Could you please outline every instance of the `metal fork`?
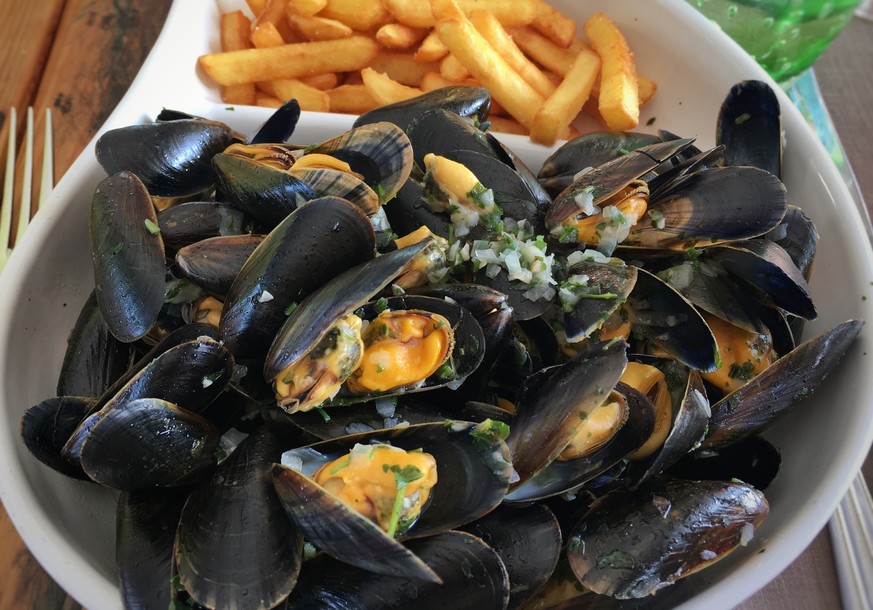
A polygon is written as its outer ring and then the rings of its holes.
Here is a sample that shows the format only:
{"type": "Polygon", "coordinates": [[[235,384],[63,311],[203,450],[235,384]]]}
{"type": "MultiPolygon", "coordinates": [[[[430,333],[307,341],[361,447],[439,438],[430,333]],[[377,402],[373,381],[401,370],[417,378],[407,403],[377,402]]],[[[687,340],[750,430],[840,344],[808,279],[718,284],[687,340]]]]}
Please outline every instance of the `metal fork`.
{"type": "MultiPolygon", "coordinates": [[[[11,251],[10,238],[15,194],[16,140],[17,113],[15,108],[11,108],[9,115],[9,133],[2,203],[0,203],[0,271],[4,267],[11,251]]],[[[31,212],[33,170],[33,135],[34,129],[33,108],[28,106],[26,116],[26,127],[24,143],[24,165],[20,188],[18,221],[12,243],[18,244],[30,222],[31,212]]],[[[51,116],[51,111],[46,108],[43,156],[38,205],[40,209],[53,186],[53,146],[51,116]]]]}

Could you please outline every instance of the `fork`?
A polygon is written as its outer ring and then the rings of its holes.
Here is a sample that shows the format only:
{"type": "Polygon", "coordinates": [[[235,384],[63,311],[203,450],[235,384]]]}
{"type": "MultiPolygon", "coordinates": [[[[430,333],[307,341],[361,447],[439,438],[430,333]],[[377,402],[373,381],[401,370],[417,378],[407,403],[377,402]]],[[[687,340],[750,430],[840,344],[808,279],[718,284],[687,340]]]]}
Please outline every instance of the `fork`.
{"type": "MultiPolygon", "coordinates": [[[[7,153],[2,203],[0,203],[0,271],[4,267],[11,251],[10,238],[15,191],[16,141],[17,114],[15,108],[11,108],[8,122],[9,128],[7,153]]],[[[28,106],[26,116],[26,128],[24,142],[24,156],[22,177],[20,186],[19,213],[13,243],[18,244],[30,222],[31,211],[33,169],[33,135],[34,129],[33,108],[28,106]]],[[[53,186],[53,148],[51,112],[47,107],[45,117],[44,143],[39,195],[37,209],[41,208],[53,186]]]]}

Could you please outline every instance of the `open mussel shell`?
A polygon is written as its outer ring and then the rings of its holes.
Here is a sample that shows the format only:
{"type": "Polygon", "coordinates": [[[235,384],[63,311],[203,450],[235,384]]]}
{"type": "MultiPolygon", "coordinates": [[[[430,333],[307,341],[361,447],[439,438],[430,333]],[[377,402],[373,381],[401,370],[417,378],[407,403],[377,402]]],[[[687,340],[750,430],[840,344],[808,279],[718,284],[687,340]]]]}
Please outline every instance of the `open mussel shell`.
{"type": "Polygon", "coordinates": [[[463,117],[474,118],[480,123],[485,121],[490,110],[490,95],[487,89],[478,87],[454,86],[435,90],[405,101],[383,106],[367,112],[359,116],[354,123],[355,127],[378,122],[387,121],[400,127],[404,132],[408,132],[411,123],[425,112],[435,108],[440,108],[463,117]]]}
{"type": "Polygon", "coordinates": [[[538,180],[551,196],[555,197],[572,183],[579,172],[599,165],[640,147],[662,142],[657,135],[629,132],[591,132],[569,140],[561,146],[545,160],[537,176],[538,180]]]}
{"type": "Polygon", "coordinates": [[[587,337],[604,323],[626,300],[636,283],[637,267],[586,261],[582,261],[569,268],[567,275],[581,274],[588,277],[588,286],[599,286],[599,295],[614,294],[613,298],[588,298],[584,295],[573,305],[571,311],[565,311],[563,316],[564,330],[568,342],[577,342],[587,337]]]}
{"type": "Polygon", "coordinates": [[[450,111],[437,108],[421,113],[409,126],[407,133],[412,144],[415,164],[424,171],[425,165],[423,159],[426,154],[431,153],[444,157],[462,148],[470,153],[480,153],[500,161],[505,154],[502,149],[497,151],[482,131],[467,120],[450,111]]]}
{"type": "Polygon", "coordinates": [[[394,280],[408,270],[415,256],[432,244],[432,240],[425,240],[418,243],[383,255],[345,271],[313,292],[288,316],[271,345],[265,362],[264,377],[271,382],[287,367],[301,359],[318,344],[334,324],[374,297],[394,280]]]}
{"type": "Polygon", "coordinates": [[[448,531],[429,538],[408,542],[409,550],[421,558],[439,578],[442,584],[414,581],[398,574],[376,574],[360,569],[350,568],[323,554],[305,563],[300,581],[286,603],[286,610],[303,610],[338,607],[352,609],[379,608],[416,608],[420,610],[438,610],[461,607],[489,610],[503,610],[508,603],[510,585],[506,570],[498,554],[482,540],[466,532],[448,531]]]}
{"type": "Polygon", "coordinates": [[[647,175],[645,179],[649,189],[650,197],[657,199],[665,189],[677,179],[688,174],[705,169],[723,165],[723,146],[718,146],[712,149],[697,154],[668,167],[664,167],[666,163],[652,171],[656,175],[647,175]]]}
{"type": "Polygon", "coordinates": [[[222,235],[239,235],[249,233],[247,229],[250,224],[243,212],[229,205],[212,201],[192,201],[181,203],[162,210],[157,214],[157,220],[165,246],[169,249],[176,250],[202,240],[222,235]]]}
{"type": "Polygon", "coordinates": [[[635,180],[691,145],[692,140],[684,139],[647,145],[594,167],[591,171],[582,174],[556,196],[545,217],[546,228],[552,230],[561,226],[564,221],[580,212],[576,199],[580,196],[590,196],[594,206],[615,194],[635,180]]]}
{"type": "Polygon", "coordinates": [[[130,171],[122,171],[107,178],[98,185],[92,198],[89,231],[98,305],[105,321],[113,335],[123,342],[131,342],[144,336],[155,322],[164,302],[165,257],[163,244],[158,228],[156,214],[148,192],[140,179],[130,171]]]}
{"type": "Polygon", "coordinates": [[[175,255],[176,264],[183,275],[193,283],[212,293],[224,297],[228,292],[240,270],[254,251],[265,240],[265,235],[242,235],[220,236],[202,240],[182,248],[175,255]]]}
{"type": "Polygon", "coordinates": [[[812,222],[801,209],[795,206],[789,206],[782,222],[765,236],[782,247],[788,254],[805,279],[809,280],[811,273],[819,236],[812,222]]]}
{"type": "Polygon", "coordinates": [[[95,482],[120,490],[128,490],[185,485],[197,480],[203,472],[215,463],[215,452],[219,437],[217,430],[202,417],[160,399],[144,398],[128,402],[116,403],[102,412],[100,418],[90,428],[79,450],[82,469],[95,482]]]}
{"type": "Polygon", "coordinates": [[[478,520],[461,528],[480,538],[496,551],[506,567],[510,585],[510,598],[507,610],[516,609],[533,596],[545,585],[557,565],[562,545],[562,537],[558,522],[553,514],[545,505],[536,504],[522,507],[502,506],[478,520]]]}
{"type": "Polygon", "coordinates": [[[388,535],[377,525],[331,494],[309,477],[319,467],[347,454],[356,443],[385,442],[408,451],[420,449],[436,458],[437,482],[416,522],[401,535],[405,538],[422,538],[449,530],[474,520],[489,512],[503,500],[509,485],[512,468],[508,461],[508,450],[504,442],[495,438],[485,438],[477,424],[451,420],[444,422],[413,425],[346,436],[286,452],[284,460],[299,456],[302,462],[301,472],[279,464],[273,467],[274,484],[289,516],[308,540],[336,559],[370,571],[435,582],[438,578],[421,560],[388,535]]]}
{"type": "Polygon", "coordinates": [[[485,339],[481,328],[475,318],[465,309],[459,305],[438,298],[415,295],[406,295],[387,298],[383,303],[369,303],[356,310],[364,320],[373,320],[384,303],[388,311],[418,310],[422,312],[438,314],[448,320],[453,339],[452,350],[447,362],[451,367],[451,373],[447,374],[440,370],[418,383],[385,390],[378,390],[365,394],[356,393],[349,390],[344,386],[334,398],[330,399],[326,406],[352,404],[381,397],[407,393],[428,391],[449,385],[457,386],[478,368],[482,361],[485,348],[485,339]]]}
{"type": "Polygon", "coordinates": [[[96,294],[92,293],[83,307],[67,340],[67,347],[58,380],[56,392],[58,396],[99,396],[131,366],[134,355],[131,344],[119,341],[110,331],[103,318],[96,301],[96,294]]]}
{"type": "Polygon", "coordinates": [[[830,371],[834,369],[861,330],[863,321],[849,320],[802,343],[792,351],[782,357],[747,384],[713,404],[708,432],[701,446],[705,449],[714,449],[729,445],[758,433],[806,396],[812,393],[830,371]]]}
{"type": "Polygon", "coordinates": [[[118,571],[119,587],[125,607],[131,609],[168,608],[174,592],[170,580],[172,569],[172,552],[175,535],[181,512],[189,492],[187,488],[175,489],[156,489],[120,493],[116,515],[116,566],[118,571]]]}
{"type": "Polygon", "coordinates": [[[360,178],[353,174],[340,170],[328,168],[305,167],[297,168],[292,167],[287,173],[303,181],[321,198],[329,196],[344,199],[358,207],[365,215],[369,216],[378,212],[380,206],[379,195],[360,178]]]}
{"type": "MultiPolygon", "coordinates": [[[[617,464],[626,456],[643,445],[652,433],[655,424],[656,408],[647,397],[624,383],[618,383],[609,399],[623,401],[622,407],[626,414],[624,422],[614,435],[605,445],[588,455],[568,460],[552,460],[533,476],[516,487],[506,497],[507,502],[526,502],[558,495],[581,486],[617,464]]],[[[578,422],[582,415],[574,414],[578,422]]]]}
{"type": "Polygon", "coordinates": [[[392,199],[409,177],[413,167],[412,146],[405,131],[392,122],[370,122],[363,124],[357,121],[354,128],[316,146],[306,150],[306,154],[317,153],[328,154],[348,163],[352,170],[363,177],[364,182],[378,193],[376,207],[392,199]]]}
{"type": "Polygon", "coordinates": [[[630,319],[634,336],[640,336],[653,346],[693,369],[709,371],[716,369],[717,346],[714,336],[705,321],[692,304],[679,293],[655,275],[639,267],[636,284],[627,301],[631,312],[630,319]]]}
{"type": "Polygon", "coordinates": [[[449,216],[439,212],[435,212],[425,200],[423,184],[414,178],[410,178],[401,188],[394,199],[386,204],[383,208],[393,230],[400,235],[407,235],[425,225],[433,234],[445,239],[449,237],[451,224],[449,216]]]}
{"type": "Polygon", "coordinates": [[[646,597],[721,558],[749,539],[768,513],[768,503],[761,492],[746,484],[711,481],[654,480],[636,491],[612,492],[596,502],[570,534],[567,553],[570,565],[583,586],[597,593],[623,599],[646,597]]]}
{"type": "Polygon", "coordinates": [[[296,583],[302,560],[302,540],[285,514],[274,489],[270,476],[271,464],[280,458],[283,445],[290,440],[268,426],[262,426],[257,432],[247,437],[215,471],[212,478],[196,488],[185,505],[180,519],[174,550],[174,555],[181,584],[197,603],[212,608],[232,607],[242,610],[258,610],[274,607],[290,593],[296,583]]]}
{"type": "Polygon", "coordinates": [[[707,429],[710,412],[710,405],[699,373],[674,360],[634,355],[630,359],[654,366],[664,373],[672,404],[670,429],[663,443],[652,455],[638,463],[634,464],[629,478],[637,483],[661,473],[680,460],[700,442],[707,429]]]}
{"type": "Polygon", "coordinates": [[[716,129],[716,142],[725,146],[725,161],[728,165],[757,167],[781,178],[782,174],[782,133],[780,105],[773,90],[768,84],[761,81],[747,80],[734,85],[725,99],[720,109],[716,129]]]}
{"type": "Polygon", "coordinates": [[[507,442],[511,450],[513,465],[520,478],[519,486],[545,468],[559,455],[572,437],[577,423],[605,401],[626,367],[626,344],[621,342],[587,344],[568,362],[544,370],[527,380],[519,393],[517,412],[510,425],[510,432],[507,442]]]}
{"type": "Polygon", "coordinates": [[[680,177],[654,197],[649,198],[649,209],[663,215],[663,229],[655,223],[637,223],[621,246],[661,249],[684,249],[761,236],[781,223],[787,207],[786,189],[780,180],[768,172],[752,167],[722,167],[699,171],[680,177]]]}
{"type": "Polygon", "coordinates": [[[814,319],[817,315],[806,280],[785,250],[775,242],[765,239],[753,239],[715,247],[712,255],[728,272],[759,289],[771,298],[775,305],[790,313],[808,319],[814,319]]]}
{"type": "Polygon", "coordinates": [[[129,126],[107,131],[97,141],[95,151],[99,163],[110,175],[124,170],[131,171],[139,177],[152,195],[163,197],[177,197],[195,194],[209,189],[213,182],[211,167],[211,158],[226,148],[234,140],[234,132],[226,125],[219,122],[196,118],[191,118],[129,126]]]}
{"type": "Polygon", "coordinates": [[[211,159],[215,177],[218,200],[229,204],[271,227],[276,225],[295,209],[306,201],[317,198],[316,192],[300,178],[291,175],[287,172],[252,159],[226,153],[218,153],[211,159]]]}
{"type": "Polygon", "coordinates": [[[70,437],[93,406],[95,399],[87,397],[61,396],[44,400],[28,409],[21,418],[21,436],[25,445],[38,460],[58,472],[74,478],[88,479],[79,466],[71,463],[61,457],[61,452],[70,437]]]}
{"type": "Polygon", "coordinates": [[[372,225],[362,213],[347,201],[332,197],[324,197],[313,201],[299,208],[283,220],[254,251],[238,274],[227,294],[220,324],[221,338],[235,355],[241,358],[262,358],[288,316],[286,310],[332,278],[344,271],[371,258],[375,253],[375,238],[372,225]]]}

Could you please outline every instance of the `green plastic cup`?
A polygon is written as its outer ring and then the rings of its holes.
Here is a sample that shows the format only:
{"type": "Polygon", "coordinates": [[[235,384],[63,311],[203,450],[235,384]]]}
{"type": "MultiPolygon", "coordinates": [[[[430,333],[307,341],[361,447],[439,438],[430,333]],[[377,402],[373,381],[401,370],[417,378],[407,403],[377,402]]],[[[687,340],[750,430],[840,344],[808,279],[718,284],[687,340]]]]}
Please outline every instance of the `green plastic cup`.
{"type": "Polygon", "coordinates": [[[858,6],[858,0],[686,0],[693,6],[716,23],[751,55],[776,81],[783,81],[802,72],[814,62],[852,18],[854,8],[858,6]]]}

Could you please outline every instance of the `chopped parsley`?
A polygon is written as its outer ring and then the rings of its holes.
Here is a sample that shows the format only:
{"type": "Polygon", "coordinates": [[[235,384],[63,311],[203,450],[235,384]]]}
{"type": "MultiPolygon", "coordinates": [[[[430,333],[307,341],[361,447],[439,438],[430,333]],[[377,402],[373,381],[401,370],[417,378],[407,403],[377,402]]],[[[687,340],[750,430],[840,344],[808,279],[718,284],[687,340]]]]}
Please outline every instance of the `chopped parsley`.
{"type": "Polygon", "coordinates": [[[284,314],[287,316],[291,315],[297,308],[298,306],[297,302],[293,302],[287,306],[284,310],[284,314]]]}
{"type": "Polygon", "coordinates": [[[151,235],[156,235],[160,233],[160,229],[158,225],[149,218],[144,219],[144,224],[146,228],[151,235]]]}
{"type": "Polygon", "coordinates": [[[488,418],[470,429],[469,434],[473,438],[474,446],[478,451],[485,451],[490,449],[492,445],[507,438],[510,430],[509,426],[505,423],[488,418]]]}
{"type": "Polygon", "coordinates": [[[387,535],[393,538],[397,530],[406,487],[411,482],[415,481],[424,477],[424,472],[416,466],[411,464],[403,467],[396,465],[383,464],[383,472],[393,472],[397,490],[392,509],[387,535]]]}
{"type": "Polygon", "coordinates": [[[378,315],[380,314],[388,309],[388,303],[386,298],[382,296],[374,305],[374,309],[378,315]]]}
{"type": "Polygon", "coordinates": [[[741,365],[737,363],[732,363],[730,367],[729,374],[730,377],[742,381],[749,381],[755,377],[755,370],[754,363],[750,360],[748,360],[741,365]]]}

